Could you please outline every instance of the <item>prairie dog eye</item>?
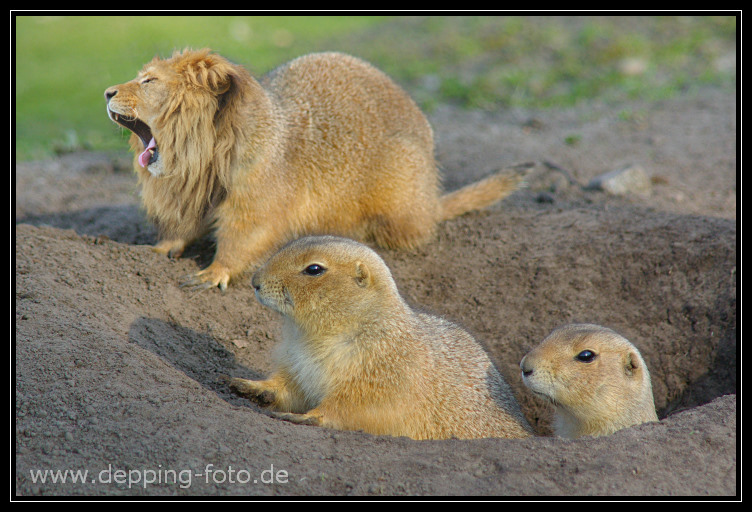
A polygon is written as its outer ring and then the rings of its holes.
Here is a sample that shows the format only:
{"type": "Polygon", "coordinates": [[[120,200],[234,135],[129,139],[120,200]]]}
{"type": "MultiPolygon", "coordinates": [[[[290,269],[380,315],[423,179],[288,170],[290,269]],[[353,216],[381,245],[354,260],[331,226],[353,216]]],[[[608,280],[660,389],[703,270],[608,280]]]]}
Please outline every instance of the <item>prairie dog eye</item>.
{"type": "Polygon", "coordinates": [[[311,264],[304,269],[301,273],[311,276],[319,276],[326,272],[326,268],[318,264],[311,264]]]}
{"type": "Polygon", "coordinates": [[[586,363],[590,363],[591,362],[596,358],[596,354],[593,352],[589,350],[583,350],[575,357],[578,361],[586,363]]]}

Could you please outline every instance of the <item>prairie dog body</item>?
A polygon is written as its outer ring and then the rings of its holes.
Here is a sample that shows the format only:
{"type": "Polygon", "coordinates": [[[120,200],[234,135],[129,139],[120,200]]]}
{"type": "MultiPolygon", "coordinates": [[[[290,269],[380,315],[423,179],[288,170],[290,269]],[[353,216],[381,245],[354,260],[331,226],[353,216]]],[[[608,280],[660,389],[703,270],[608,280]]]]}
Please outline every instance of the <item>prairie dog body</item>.
{"type": "Polygon", "coordinates": [[[444,319],[412,310],[401,297],[388,268],[378,255],[366,246],[348,239],[326,236],[299,239],[285,246],[254,274],[252,281],[259,302],[282,314],[284,320],[282,340],[276,354],[276,370],[264,382],[233,378],[229,384],[239,393],[260,398],[270,403],[277,416],[291,421],[333,428],[424,439],[499,437],[518,438],[532,435],[511,390],[478,343],[464,330],[444,319]]]}
{"type": "Polygon", "coordinates": [[[571,324],[555,330],[535,348],[526,355],[520,363],[523,382],[535,394],[554,404],[556,410],[554,424],[555,435],[568,438],[608,435],[620,429],[645,422],[658,421],[655,409],[649,371],[639,351],[627,340],[610,329],[590,324],[571,324]]]}
{"type": "Polygon", "coordinates": [[[156,251],[178,258],[187,246],[210,230],[216,239],[216,252],[211,265],[185,280],[187,286],[225,288],[232,279],[256,267],[288,241],[304,235],[325,233],[372,241],[388,248],[414,248],[431,238],[438,222],[493,204],[518,189],[524,175],[519,168],[502,171],[448,194],[442,194],[431,126],[414,101],[387,75],[360,59],[337,52],[310,54],[294,59],[256,80],[242,67],[206,50],[183,51],[166,60],[157,58],[146,64],[135,79],[105,90],[109,118],[132,131],[131,141],[144,209],[160,230],[156,251]]]}

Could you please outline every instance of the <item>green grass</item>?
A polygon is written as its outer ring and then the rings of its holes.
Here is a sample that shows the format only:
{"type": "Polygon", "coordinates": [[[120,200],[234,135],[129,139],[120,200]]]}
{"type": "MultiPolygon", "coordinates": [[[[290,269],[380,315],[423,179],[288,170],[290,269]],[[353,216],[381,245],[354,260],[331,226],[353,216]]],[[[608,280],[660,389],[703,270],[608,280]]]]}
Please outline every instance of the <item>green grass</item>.
{"type": "Polygon", "coordinates": [[[123,136],[106,115],[103,93],[108,86],[131,80],[142,66],[155,55],[169,56],[174,49],[209,47],[236,62],[244,64],[253,72],[262,73],[282,62],[307,51],[319,41],[346,32],[356,31],[379,22],[379,17],[326,17],[314,20],[302,17],[157,16],[75,17],[16,17],[16,147],[18,159],[34,158],[69,149],[88,148],[104,150],[124,148],[123,136]]]}
{"type": "Polygon", "coordinates": [[[734,16],[720,17],[485,17],[433,18],[414,22],[395,31],[409,33],[409,42],[399,37],[374,39],[363,51],[377,61],[384,61],[386,70],[406,80],[409,89],[425,107],[433,102],[451,101],[469,108],[495,109],[507,107],[543,108],[571,106],[583,101],[620,102],[631,99],[658,100],[671,97],[701,85],[720,85],[732,90],[735,84],[736,20],[734,16]],[[387,59],[398,44],[400,59],[387,59]],[[411,73],[412,63],[418,61],[417,72],[411,73]],[[430,77],[431,88],[420,87],[430,77]]]}
{"type": "Polygon", "coordinates": [[[617,105],[631,99],[662,100],[707,84],[735,90],[736,17],[637,17],[615,18],[565,17],[362,17],[340,16],[294,17],[171,16],[71,17],[21,17],[15,17],[16,80],[15,84],[16,158],[26,160],[75,149],[124,150],[126,135],[105,117],[103,91],[107,86],[130,80],[147,60],[155,55],[169,56],[174,49],[208,47],[260,74],[293,57],[310,51],[341,50],[363,57],[394,76],[427,111],[446,101],[467,108],[495,109],[513,107],[536,108],[561,108],[592,100],[617,105]]]}

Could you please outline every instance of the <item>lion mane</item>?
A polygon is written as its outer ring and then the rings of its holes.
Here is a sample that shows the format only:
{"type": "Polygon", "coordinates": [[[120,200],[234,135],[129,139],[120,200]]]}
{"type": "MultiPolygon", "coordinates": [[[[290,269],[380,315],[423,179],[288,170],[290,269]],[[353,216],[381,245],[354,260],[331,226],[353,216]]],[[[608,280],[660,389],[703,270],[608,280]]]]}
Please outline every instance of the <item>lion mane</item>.
{"type": "MultiPolygon", "coordinates": [[[[172,59],[172,70],[177,76],[170,83],[170,93],[160,106],[151,128],[158,145],[163,168],[167,170],[165,176],[155,176],[146,169],[136,165],[147,215],[157,224],[162,238],[194,240],[206,232],[212,211],[223,198],[234,169],[241,157],[242,142],[248,138],[240,113],[253,88],[254,81],[246,70],[205,49],[197,52],[174,53],[172,59]]],[[[137,155],[144,151],[145,145],[139,136],[132,134],[130,141],[131,147],[137,155]]],[[[154,58],[150,65],[159,67],[164,62],[154,58]]]]}

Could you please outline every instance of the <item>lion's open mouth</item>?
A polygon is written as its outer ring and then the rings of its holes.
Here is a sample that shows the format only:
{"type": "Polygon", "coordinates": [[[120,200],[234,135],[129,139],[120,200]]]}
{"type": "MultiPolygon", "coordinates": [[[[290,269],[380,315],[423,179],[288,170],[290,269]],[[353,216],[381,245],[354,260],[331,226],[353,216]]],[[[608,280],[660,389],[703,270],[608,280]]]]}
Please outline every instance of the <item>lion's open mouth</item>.
{"type": "Polygon", "coordinates": [[[119,114],[113,111],[108,109],[109,115],[112,120],[136,134],[141,140],[146,149],[138,156],[139,163],[144,169],[158,160],[159,156],[158,148],[155,140],[148,125],[137,118],[133,118],[119,114]]]}

